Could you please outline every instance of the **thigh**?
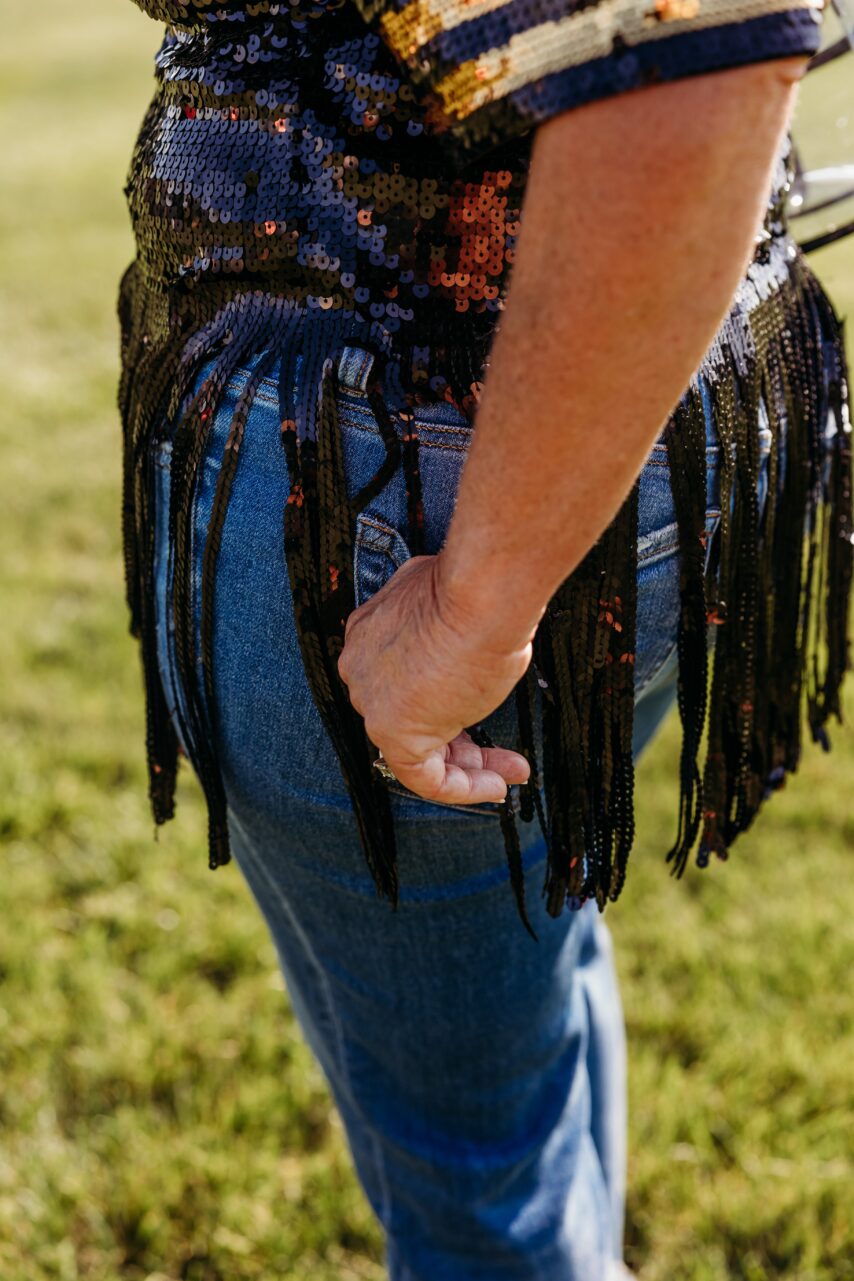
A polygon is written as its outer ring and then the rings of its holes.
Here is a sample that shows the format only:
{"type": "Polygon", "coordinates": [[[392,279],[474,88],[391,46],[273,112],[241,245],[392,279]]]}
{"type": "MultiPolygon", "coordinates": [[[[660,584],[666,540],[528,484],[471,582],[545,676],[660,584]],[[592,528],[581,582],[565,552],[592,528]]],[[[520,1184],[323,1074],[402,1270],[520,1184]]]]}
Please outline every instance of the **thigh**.
{"type": "MultiPolygon", "coordinates": [[[[288,490],[274,385],[263,383],[250,411],[218,556],[214,602],[214,707],[210,708],[238,857],[271,921],[280,950],[315,948],[348,1042],[359,1043],[358,1029],[374,1019],[380,1041],[406,1017],[413,1039],[396,1036],[401,1058],[394,1075],[414,1086],[447,1039],[452,1018],[459,1061],[430,1086],[453,1128],[474,1142],[496,1134],[495,1058],[521,1069],[523,1060],[543,1064],[553,1049],[537,1042],[530,1029],[548,1029],[547,1041],[560,1020],[565,978],[575,969],[584,931],[569,912],[560,922],[538,912],[539,949],[518,925],[495,806],[448,806],[428,803],[400,789],[392,792],[401,886],[399,911],[377,898],[361,850],[357,828],[336,758],[309,694],[298,647],[282,541],[282,514],[288,490]],[[471,1074],[469,1098],[461,1088],[463,1072],[471,1074]]],[[[371,594],[398,564],[404,544],[406,497],[397,477],[363,514],[357,535],[356,572],[361,598],[371,594]]],[[[436,424],[422,447],[427,538],[433,540],[452,510],[454,472],[433,470],[433,439],[437,465],[467,448],[462,426],[436,424]]],[[[238,374],[211,428],[197,489],[194,519],[194,585],[198,588],[208,520],[228,424],[243,378],[238,374]]],[[[383,446],[362,402],[342,405],[342,427],[354,489],[376,468],[383,446]]],[[[171,701],[180,716],[182,697],[169,637],[169,551],[161,531],[156,569],[161,661],[171,701]]],[[[546,854],[535,823],[521,829],[530,900],[537,907],[546,854]]],[[[509,1135],[529,1129],[522,1098],[501,1107],[509,1135]]],[[[160,447],[158,497],[163,507],[168,497],[169,442],[160,447]]],[[[389,1082],[378,1093],[378,1106],[389,1099],[389,1082]]]]}

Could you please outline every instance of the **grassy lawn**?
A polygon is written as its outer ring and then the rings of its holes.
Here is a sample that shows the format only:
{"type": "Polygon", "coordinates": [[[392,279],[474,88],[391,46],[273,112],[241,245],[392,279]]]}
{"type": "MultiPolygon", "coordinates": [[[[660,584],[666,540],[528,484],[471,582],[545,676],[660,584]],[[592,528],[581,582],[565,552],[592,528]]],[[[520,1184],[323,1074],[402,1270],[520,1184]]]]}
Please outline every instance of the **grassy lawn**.
{"type": "MultiPolygon", "coordinates": [[[[135,646],[127,634],[119,541],[116,284],[132,250],[121,188],[134,136],[150,92],[150,61],[158,31],[124,0],[43,0],[36,25],[22,7],[4,17],[0,91],[5,157],[0,219],[3,271],[0,349],[2,387],[0,707],[0,914],[0,1276],[6,1281],[164,1281],[381,1280],[381,1241],[350,1168],[342,1132],[283,996],[272,947],[235,867],[207,872],[200,796],[185,770],[177,820],[154,841],[145,796],[141,691],[135,646]]],[[[838,729],[830,756],[809,750],[800,774],[738,845],[730,864],[672,882],[661,861],[674,830],[677,726],[671,721],[640,768],[639,840],[626,894],[612,914],[630,1036],[632,1112],[628,1258],[645,1281],[843,1281],[854,1276],[850,1126],[853,1048],[848,987],[854,957],[851,792],[854,731],[838,729]]],[[[854,313],[854,253],[835,247],[814,260],[843,315],[854,313]]],[[[847,689],[848,720],[854,720],[854,679],[847,689]]]]}

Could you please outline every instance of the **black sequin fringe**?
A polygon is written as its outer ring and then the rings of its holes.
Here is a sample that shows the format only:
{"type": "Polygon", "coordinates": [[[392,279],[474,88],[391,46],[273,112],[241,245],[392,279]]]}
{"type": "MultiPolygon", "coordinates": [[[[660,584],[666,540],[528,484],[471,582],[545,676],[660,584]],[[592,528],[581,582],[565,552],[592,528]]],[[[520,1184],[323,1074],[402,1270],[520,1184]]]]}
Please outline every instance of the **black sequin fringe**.
{"type": "Polygon", "coordinates": [[[723,341],[706,365],[721,453],[721,524],[708,572],[704,573],[704,525],[705,471],[702,409],[694,392],[683,400],[667,427],[666,437],[679,530],[682,604],[679,632],[679,707],[683,728],[680,817],[676,842],[667,857],[680,876],[699,837],[696,862],[704,867],[712,853],[724,860],[735,838],[749,827],[762,802],[798,767],[804,702],[813,738],[828,746],[826,724],[831,715],[841,720],[839,696],[843,677],[850,666],[848,628],[852,562],[851,435],[843,325],[800,256],[791,264],[796,286],[759,305],[752,317],[747,349],[723,341]],[[760,515],[758,422],[762,400],[771,434],[766,501],[760,515]],[[714,629],[710,693],[707,688],[708,629],[714,629]],[[704,730],[708,735],[702,772],[698,755],[704,730]]]}
{"type": "MultiPolygon", "coordinates": [[[[158,676],[153,606],[153,443],[173,431],[170,537],[173,549],[176,654],[187,707],[181,729],[208,804],[210,866],[229,861],[227,806],[217,757],[212,653],[216,561],[248,412],[260,380],[278,368],[282,446],[291,487],[282,521],[284,547],[303,662],[317,708],[334,745],[353,804],[366,860],[379,893],[396,905],[399,889],[390,796],[373,762],[377,755],[336,671],[347,618],[354,606],[353,549],[357,514],[401,466],[406,477],[410,551],[420,552],[423,528],[417,440],[410,407],[433,371],[415,367],[430,343],[408,351],[387,332],[348,313],[319,311],[305,301],[260,291],[172,297],[139,285],[135,264],[125,273],[120,292],[122,374],[119,393],[124,439],[123,534],[131,631],[140,641],[145,689],[150,800],[157,824],[172,817],[179,747],[158,676]],[[368,394],[386,447],[385,461],[369,484],[349,498],[337,418],[337,360],[345,346],[364,346],[375,355],[368,394]],[[252,357],[258,357],[233,414],[213,503],[202,568],[201,688],[195,674],[191,589],[193,497],[209,429],[230,377],[252,357]]],[[[703,365],[721,448],[721,523],[712,548],[705,547],[705,409],[693,381],[664,429],[681,550],[678,705],[682,728],[678,827],[668,859],[680,875],[696,845],[700,865],[714,852],[722,859],[766,798],[798,766],[804,704],[813,737],[827,747],[827,720],[840,717],[840,686],[850,665],[848,627],[852,564],[851,436],[843,325],[803,258],[795,252],[782,285],[758,295],[742,330],[724,325],[703,365]],[[772,437],[767,501],[759,513],[759,401],[765,404],[772,437]]],[[[621,893],[634,834],[632,749],[636,612],[638,488],[636,483],[614,521],[550,601],[534,641],[534,664],[516,689],[518,746],[531,763],[531,780],[497,810],[520,919],[530,931],[517,820],[540,822],[548,852],[543,896],[552,916],[594,897],[600,908],[621,893]]],[[[480,343],[433,345],[455,400],[473,413],[473,387],[483,373],[491,336],[484,327],[480,343]]],[[[471,727],[477,741],[489,742],[483,727],[471,727]]]]}

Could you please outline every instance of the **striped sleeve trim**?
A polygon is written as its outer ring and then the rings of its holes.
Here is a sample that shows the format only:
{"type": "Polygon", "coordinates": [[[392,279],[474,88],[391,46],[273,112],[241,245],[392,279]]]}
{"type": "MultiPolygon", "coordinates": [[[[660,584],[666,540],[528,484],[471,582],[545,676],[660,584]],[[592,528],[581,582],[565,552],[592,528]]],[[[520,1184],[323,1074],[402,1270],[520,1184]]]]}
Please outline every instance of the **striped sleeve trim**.
{"type": "MultiPolygon", "coordinates": [[[[568,47],[580,51],[570,60],[573,66],[588,56],[602,56],[602,42],[620,34],[629,43],[661,38],[662,29],[675,33],[747,21],[773,13],[804,9],[814,11],[820,24],[825,0],[597,0],[539,0],[535,3],[522,3],[518,0],[411,0],[401,8],[383,12],[379,23],[383,36],[397,57],[417,68],[437,52],[445,61],[458,63],[489,54],[513,56],[512,43],[538,31],[555,44],[555,53],[568,47]]],[[[560,65],[569,65],[564,56],[560,65]]]]}
{"type": "Polygon", "coordinates": [[[666,43],[690,34],[742,25],[764,18],[801,13],[807,18],[807,32],[814,28],[816,48],[821,12],[811,0],[765,0],[743,4],[736,0],[714,0],[701,4],[699,0],[657,0],[678,7],[682,17],[650,21],[631,0],[614,0],[608,16],[597,9],[577,13],[559,21],[543,23],[512,36],[507,43],[466,60],[435,82],[432,88],[446,115],[461,121],[492,100],[503,98],[538,79],[608,57],[617,47],[620,53],[655,45],[656,53],[667,59],[666,43]]]}

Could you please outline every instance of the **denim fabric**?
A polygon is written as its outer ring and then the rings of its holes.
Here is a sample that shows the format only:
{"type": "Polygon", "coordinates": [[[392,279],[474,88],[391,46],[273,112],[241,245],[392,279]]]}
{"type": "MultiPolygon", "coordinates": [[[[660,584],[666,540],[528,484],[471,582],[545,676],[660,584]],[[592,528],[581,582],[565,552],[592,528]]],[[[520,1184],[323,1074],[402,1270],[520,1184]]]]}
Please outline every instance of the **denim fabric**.
{"type": "MultiPolygon", "coordinates": [[[[397,913],[375,896],[335,756],[313,705],[299,656],[283,554],[282,515],[288,490],[274,379],[263,383],[250,411],[218,560],[214,609],[215,706],[210,709],[225,782],[233,851],[271,931],[295,1012],[326,1076],[343,1120],[359,1178],[387,1236],[392,1281],[603,1281],[621,1252],[626,1130],[624,1030],[608,931],[592,904],[553,920],[539,900],[546,854],[536,824],[520,824],[531,918],[540,943],[531,940],[518,921],[494,805],[444,807],[393,787],[402,889],[397,913]]],[[[675,699],[679,580],[676,527],[665,446],[657,441],[641,474],[635,754],[641,753],[675,699]]],[[[417,411],[427,551],[438,551],[449,522],[471,428],[456,409],[444,404],[417,411]]],[[[356,555],[357,598],[367,600],[406,557],[406,496],[398,474],[359,518],[356,555]]],[[[364,390],[371,357],[349,348],[341,362],[341,428],[352,492],[376,471],[384,451],[364,390]]],[[[157,449],[156,599],[160,672],[184,746],[192,759],[181,712],[169,606],[171,570],[167,533],[170,445],[167,438],[157,449]]],[[[194,520],[195,605],[198,625],[200,571],[208,518],[229,421],[246,376],[245,369],[231,383],[206,445],[194,520]]],[[[720,518],[716,439],[708,422],[707,529],[712,535],[720,518]]],[[[513,744],[510,700],[486,722],[496,741],[513,744]]]]}

